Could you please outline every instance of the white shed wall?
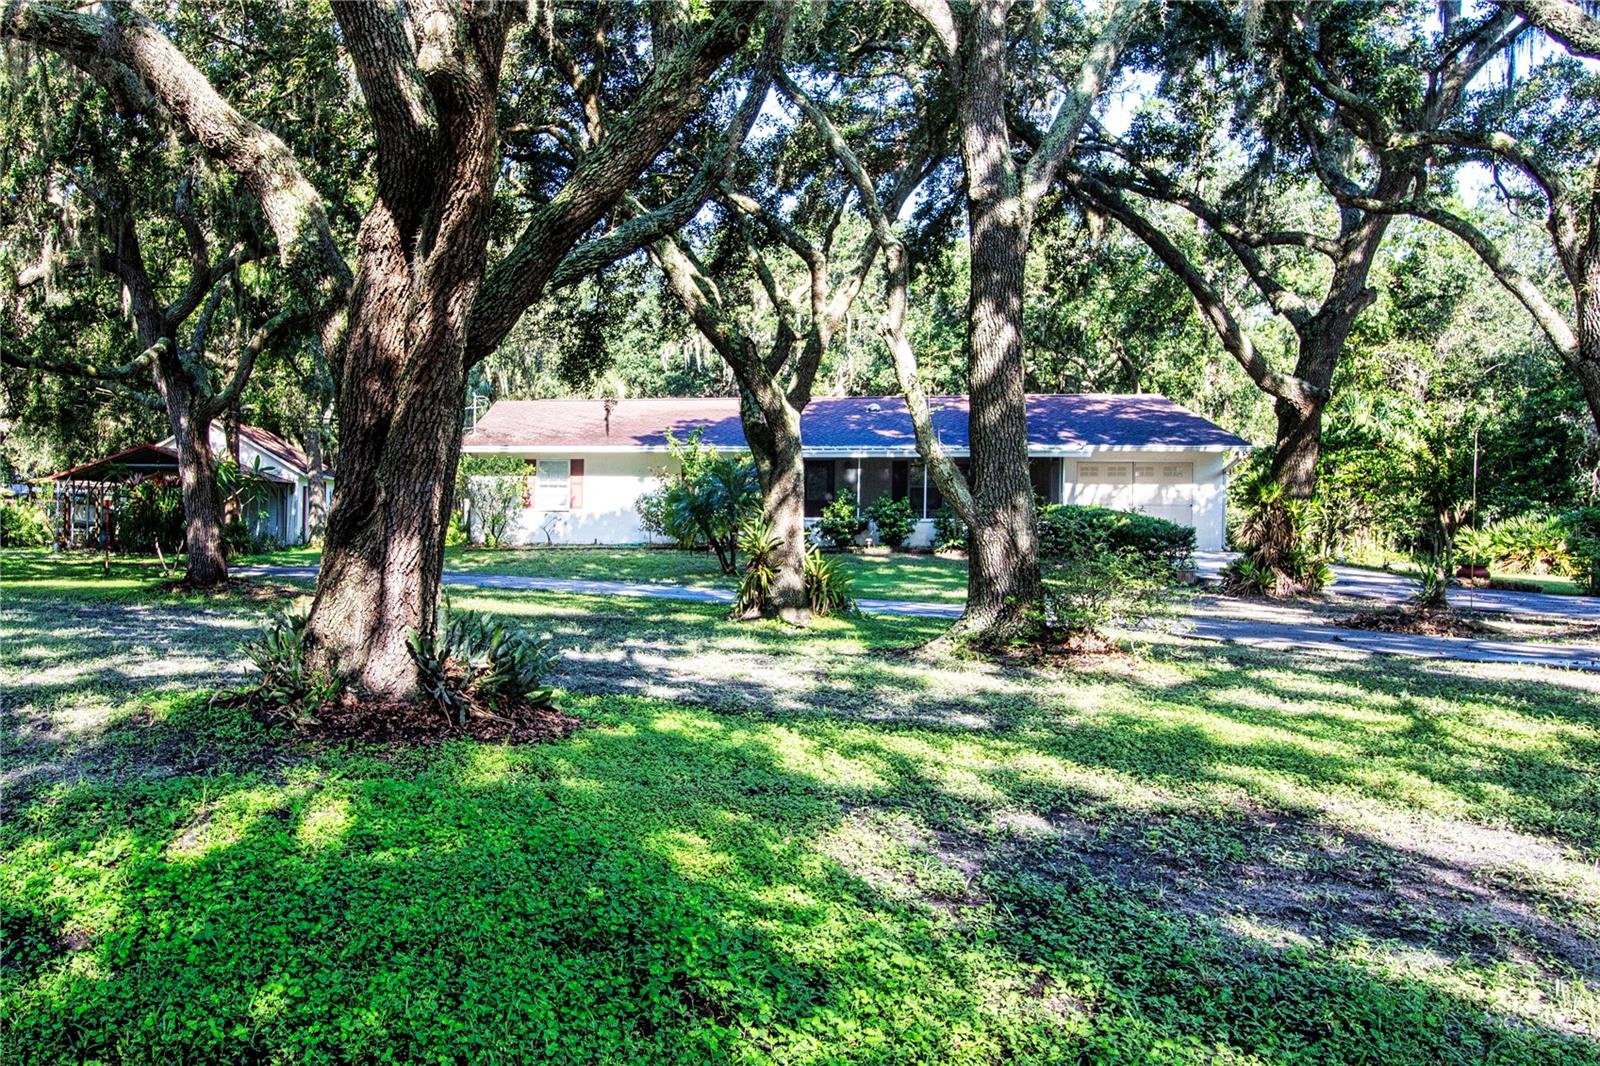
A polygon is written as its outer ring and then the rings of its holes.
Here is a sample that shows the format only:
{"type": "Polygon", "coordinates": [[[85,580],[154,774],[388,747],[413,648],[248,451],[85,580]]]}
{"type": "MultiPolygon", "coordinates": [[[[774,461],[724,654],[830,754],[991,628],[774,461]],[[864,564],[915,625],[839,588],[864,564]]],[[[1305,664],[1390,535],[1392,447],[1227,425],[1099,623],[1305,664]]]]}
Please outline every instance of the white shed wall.
{"type": "MultiPolygon", "coordinates": [[[[670,462],[666,453],[616,453],[600,454],[517,452],[513,457],[528,460],[551,459],[584,461],[582,500],[577,508],[549,509],[541,507],[537,491],[533,495],[533,506],[519,510],[507,534],[510,544],[629,544],[645,542],[648,538],[640,524],[635,505],[639,497],[659,485],[659,471],[670,462]]],[[[482,532],[478,516],[470,516],[474,540],[481,540],[482,532]]]]}
{"type": "Polygon", "coordinates": [[[1220,550],[1224,547],[1227,493],[1227,466],[1231,458],[1230,453],[1159,451],[1101,451],[1089,458],[1064,462],[1064,502],[1144,513],[1191,525],[1196,531],[1196,547],[1205,551],[1220,550]],[[1142,480],[1135,476],[1134,464],[1151,465],[1193,464],[1192,480],[1183,482],[1159,480],[1142,480]],[[1101,479],[1085,481],[1079,469],[1086,465],[1099,468],[1101,479]],[[1127,476],[1106,480],[1107,467],[1127,468],[1127,476]]]}

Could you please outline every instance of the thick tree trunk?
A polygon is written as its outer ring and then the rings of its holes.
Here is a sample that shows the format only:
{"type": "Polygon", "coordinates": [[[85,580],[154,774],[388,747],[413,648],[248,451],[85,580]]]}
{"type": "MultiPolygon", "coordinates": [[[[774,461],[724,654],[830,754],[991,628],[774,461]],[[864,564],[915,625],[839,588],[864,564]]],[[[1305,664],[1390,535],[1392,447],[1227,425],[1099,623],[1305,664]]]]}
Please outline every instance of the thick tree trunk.
{"type": "Polygon", "coordinates": [[[437,629],[445,534],[461,437],[456,411],[465,384],[459,361],[445,360],[417,369],[432,378],[427,391],[436,398],[431,416],[415,413],[395,419],[394,431],[375,443],[382,456],[373,467],[347,461],[348,449],[342,455],[321,556],[321,569],[309,629],[316,660],[368,695],[402,698],[412,695],[417,680],[406,642],[413,633],[432,633],[437,629]]]}
{"type": "MultiPolygon", "coordinates": [[[[1295,376],[1307,385],[1306,395],[1299,399],[1279,398],[1276,402],[1277,428],[1271,470],[1273,481],[1282,488],[1285,501],[1304,502],[1314,499],[1320,457],[1322,416],[1330,393],[1334,371],[1355,318],[1371,299],[1367,291],[1357,285],[1325,304],[1324,311],[1301,329],[1295,376]]],[[[1258,517],[1259,541],[1249,549],[1253,562],[1274,575],[1273,596],[1289,597],[1319,590],[1320,578],[1304,565],[1298,514],[1285,502],[1264,503],[1273,513],[1258,517]]]]}
{"type": "MultiPolygon", "coordinates": [[[[415,692],[416,672],[406,644],[410,635],[437,630],[444,542],[460,449],[466,320],[484,265],[485,240],[464,241],[455,251],[465,262],[414,274],[403,234],[381,204],[368,217],[359,239],[361,255],[351,302],[351,329],[345,352],[338,400],[342,446],[308,631],[315,661],[364,693],[381,698],[407,698],[415,692]]],[[[481,191],[481,225],[487,226],[488,182],[481,191]]]]}
{"type": "Polygon", "coordinates": [[[970,531],[968,603],[956,632],[972,637],[1000,640],[1027,627],[1040,598],[1040,577],[1028,461],[1022,337],[1023,286],[1028,224],[1011,158],[1004,94],[1006,33],[1004,4],[981,4],[973,13],[961,104],[961,117],[971,255],[969,302],[969,432],[974,513],[970,531]]]}
{"type": "Polygon", "coordinates": [[[1274,481],[1283,487],[1286,495],[1294,500],[1310,500],[1315,493],[1318,462],[1320,458],[1320,434],[1324,403],[1319,401],[1296,403],[1280,398],[1276,403],[1277,427],[1271,472],[1274,481]]]}
{"type": "Polygon", "coordinates": [[[192,398],[177,397],[173,388],[166,399],[177,453],[182,503],[184,509],[187,556],[185,580],[191,587],[204,588],[224,584],[227,579],[227,565],[223,549],[222,510],[216,479],[216,463],[209,443],[210,421],[200,415],[192,398]]]}
{"type": "Polygon", "coordinates": [[[746,435],[752,447],[763,497],[763,514],[779,544],[773,562],[775,574],[762,615],[777,618],[794,625],[808,625],[811,617],[805,574],[806,529],[804,519],[804,467],[799,429],[801,412],[790,409],[776,427],[771,419],[762,419],[757,426],[750,423],[761,416],[745,411],[746,435]]]}
{"type": "Polygon", "coordinates": [[[1029,472],[1021,331],[1022,280],[1025,239],[1019,216],[1002,205],[1000,211],[973,210],[971,297],[969,303],[970,476],[975,518],[970,530],[968,604],[959,629],[972,636],[1001,639],[1027,627],[1040,597],[1040,582],[1032,485],[1029,472]]]}

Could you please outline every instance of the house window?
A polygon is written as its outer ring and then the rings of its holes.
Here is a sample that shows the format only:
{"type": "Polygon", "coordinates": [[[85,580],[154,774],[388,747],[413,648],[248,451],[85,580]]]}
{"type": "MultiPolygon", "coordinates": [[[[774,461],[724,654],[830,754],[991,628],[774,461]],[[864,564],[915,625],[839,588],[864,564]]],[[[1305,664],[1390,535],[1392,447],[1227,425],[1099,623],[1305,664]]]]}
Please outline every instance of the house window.
{"type": "Polygon", "coordinates": [[[1029,464],[1031,485],[1035,495],[1048,503],[1060,503],[1060,459],[1030,459],[1029,464]]]}
{"type": "Polygon", "coordinates": [[[564,511],[570,509],[571,497],[571,465],[569,460],[541,459],[537,465],[537,508],[542,511],[564,511]]]}
{"type": "MultiPolygon", "coordinates": [[[[946,504],[930,469],[925,476],[926,494],[926,502],[922,517],[933,518],[946,504]]],[[[969,458],[954,459],[954,464],[964,477],[968,479],[969,489],[976,493],[975,481],[972,477],[969,458]]]]}
{"type": "Polygon", "coordinates": [[[832,460],[809,461],[804,464],[805,489],[804,512],[807,517],[819,517],[824,507],[835,495],[835,465],[832,460]]]}

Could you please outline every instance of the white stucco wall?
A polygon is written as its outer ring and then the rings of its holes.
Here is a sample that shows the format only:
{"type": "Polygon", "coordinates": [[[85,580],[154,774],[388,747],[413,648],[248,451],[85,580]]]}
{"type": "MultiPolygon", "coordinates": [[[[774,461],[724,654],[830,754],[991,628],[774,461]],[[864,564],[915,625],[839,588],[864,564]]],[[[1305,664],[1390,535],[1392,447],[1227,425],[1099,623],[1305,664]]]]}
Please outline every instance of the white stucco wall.
{"type": "MultiPolygon", "coordinates": [[[[639,522],[635,504],[639,497],[659,484],[659,472],[670,462],[667,453],[622,453],[542,452],[512,452],[512,457],[527,460],[551,459],[584,461],[582,501],[576,509],[543,509],[535,491],[532,507],[517,511],[507,535],[509,544],[641,544],[648,539],[639,522]]],[[[480,516],[471,515],[473,540],[482,540],[480,516]]]]}

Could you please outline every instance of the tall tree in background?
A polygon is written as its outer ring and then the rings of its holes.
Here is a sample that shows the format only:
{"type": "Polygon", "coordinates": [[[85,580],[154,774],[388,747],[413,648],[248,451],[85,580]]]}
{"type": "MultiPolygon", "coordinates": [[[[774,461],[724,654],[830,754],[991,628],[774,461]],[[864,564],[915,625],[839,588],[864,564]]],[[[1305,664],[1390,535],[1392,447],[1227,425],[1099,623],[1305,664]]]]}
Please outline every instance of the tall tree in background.
{"type": "Polygon", "coordinates": [[[1591,7],[1562,0],[1520,0],[1500,5],[1502,20],[1520,15],[1519,28],[1534,27],[1559,45],[1563,53],[1518,76],[1514,66],[1502,84],[1481,89],[1441,127],[1423,126],[1390,114],[1364,90],[1330,76],[1317,81],[1347,126],[1384,157],[1436,154],[1440,168],[1448,171],[1469,163],[1488,168],[1495,178],[1494,188],[1514,215],[1532,211],[1541,217],[1557,270],[1548,278],[1531,277],[1525,261],[1480,217],[1424,187],[1403,203],[1376,203],[1355,188],[1340,190],[1345,203],[1356,209],[1404,212],[1423,218],[1460,238],[1533,318],[1579,383],[1595,424],[1600,429],[1600,148],[1600,79],[1583,61],[1600,61],[1600,19],[1591,7]]]}
{"type": "Polygon", "coordinates": [[[227,101],[156,23],[134,8],[85,13],[38,2],[11,2],[0,14],[0,36],[52,50],[104,83],[138,91],[255,195],[275,235],[283,266],[303,294],[333,372],[341,435],[341,459],[308,634],[315,659],[363,691],[380,696],[409,696],[417,683],[405,638],[436,629],[444,536],[460,442],[460,411],[467,369],[495,347],[565,266],[576,274],[612,262],[676,227],[695,210],[707,190],[695,185],[660,210],[583,241],[704,105],[712,76],[749,37],[759,4],[729,3],[698,12],[676,6],[537,10],[505,86],[506,47],[526,5],[421,1],[404,5],[349,2],[332,7],[361,87],[376,144],[376,199],[360,225],[352,271],[333,236],[323,199],[289,145],[227,101]],[[565,144],[570,165],[546,168],[509,251],[490,268],[489,249],[506,145],[525,131],[565,144]],[[577,134],[564,123],[552,88],[540,80],[547,55],[583,115],[577,134]],[[516,131],[499,126],[503,94],[516,131]],[[577,56],[563,42],[584,41],[577,56]]]}
{"type": "MultiPolygon", "coordinates": [[[[773,560],[774,574],[760,611],[798,625],[810,620],[805,576],[805,485],[801,425],[822,361],[869,276],[879,252],[879,239],[869,233],[841,278],[833,268],[842,251],[836,244],[853,185],[817,163],[815,139],[804,126],[763,146],[759,159],[729,175],[715,196],[724,216],[722,251],[760,295],[753,301],[737,300],[737,287],[721,279],[679,235],[669,236],[652,245],[650,251],[670,290],[700,331],[733,370],[741,395],[741,418],[761,484],[764,517],[779,545],[773,560]],[[798,270],[775,268],[771,252],[781,248],[797,262],[798,270]]],[[[896,213],[923,181],[935,155],[926,141],[914,138],[894,157],[884,160],[883,194],[896,213]]],[[[792,100],[805,97],[786,73],[778,75],[784,94],[792,100]]]]}
{"type": "Polygon", "coordinates": [[[261,352],[274,333],[294,318],[292,310],[276,309],[258,262],[270,257],[270,241],[261,236],[253,199],[244,198],[156,130],[134,121],[148,104],[134,89],[110,101],[99,86],[54,62],[38,59],[15,84],[32,121],[12,110],[6,126],[22,150],[8,153],[6,181],[15,190],[16,228],[6,239],[11,250],[27,248],[33,260],[14,270],[1,358],[10,367],[84,379],[163,413],[174,441],[185,520],[186,582],[198,588],[224,583],[223,512],[210,436],[213,421],[235,406],[261,352]],[[104,349],[94,344],[82,323],[102,318],[124,321],[125,334],[104,349]]]}
{"type": "MultiPolygon", "coordinates": [[[[1312,86],[1343,80],[1381,81],[1417,127],[1435,129],[1452,114],[1472,78],[1520,32],[1515,17],[1502,12],[1441,41],[1412,80],[1405,77],[1397,48],[1379,46],[1389,24],[1378,7],[1351,4],[1318,9],[1323,21],[1308,26],[1287,10],[1273,9],[1259,28],[1241,18],[1215,21],[1200,13],[1197,42],[1169,51],[1159,96],[1168,106],[1152,109],[1119,138],[1100,128],[1089,143],[1102,165],[1076,168],[1064,177],[1075,194],[1134,233],[1188,287],[1207,323],[1254,384],[1274,400],[1277,424],[1271,478],[1288,500],[1310,500],[1315,490],[1323,417],[1343,350],[1357,320],[1377,296],[1367,280],[1396,205],[1406,202],[1425,179],[1425,161],[1410,153],[1359,153],[1359,144],[1312,86]],[[1296,340],[1293,369],[1278,368],[1256,344],[1226,289],[1173,238],[1172,221],[1186,216],[1213,235],[1220,258],[1246,279],[1264,305],[1289,325],[1296,340]],[[1316,175],[1334,209],[1315,212],[1309,224],[1284,209],[1295,204],[1288,191],[1309,172],[1316,175]],[[1240,144],[1254,145],[1255,156],[1238,174],[1227,174],[1219,158],[1240,144]],[[1159,217],[1141,207],[1139,201],[1174,209],[1159,217]],[[1332,226],[1319,226],[1315,214],[1329,215],[1332,226]],[[1367,210],[1351,203],[1351,190],[1367,205],[1367,210]]],[[[1299,545],[1277,537],[1251,548],[1259,563],[1273,572],[1277,595],[1294,595],[1316,581],[1317,568],[1303,565],[1299,545]]],[[[1281,521],[1270,526],[1287,537],[1295,524],[1281,521]]]]}
{"type": "MultiPolygon", "coordinates": [[[[1014,6],[1001,0],[954,5],[945,0],[908,0],[928,28],[956,102],[956,130],[965,178],[964,199],[972,253],[968,301],[968,374],[971,480],[963,486],[954,465],[939,460],[939,447],[908,345],[897,362],[922,454],[938,474],[941,488],[970,526],[968,605],[955,633],[983,639],[1002,637],[1025,628],[1039,600],[1040,584],[1028,459],[1022,337],[1025,260],[1035,213],[1078,140],[1145,6],[1141,0],[1115,0],[1098,31],[1088,35],[1081,61],[1052,93],[1055,113],[1021,165],[1012,120],[1018,108],[1010,58],[1014,29],[1025,34],[1027,27],[1008,24],[1014,6]]],[[[1076,21],[1076,10],[1046,7],[1041,18],[1076,21]]]]}

